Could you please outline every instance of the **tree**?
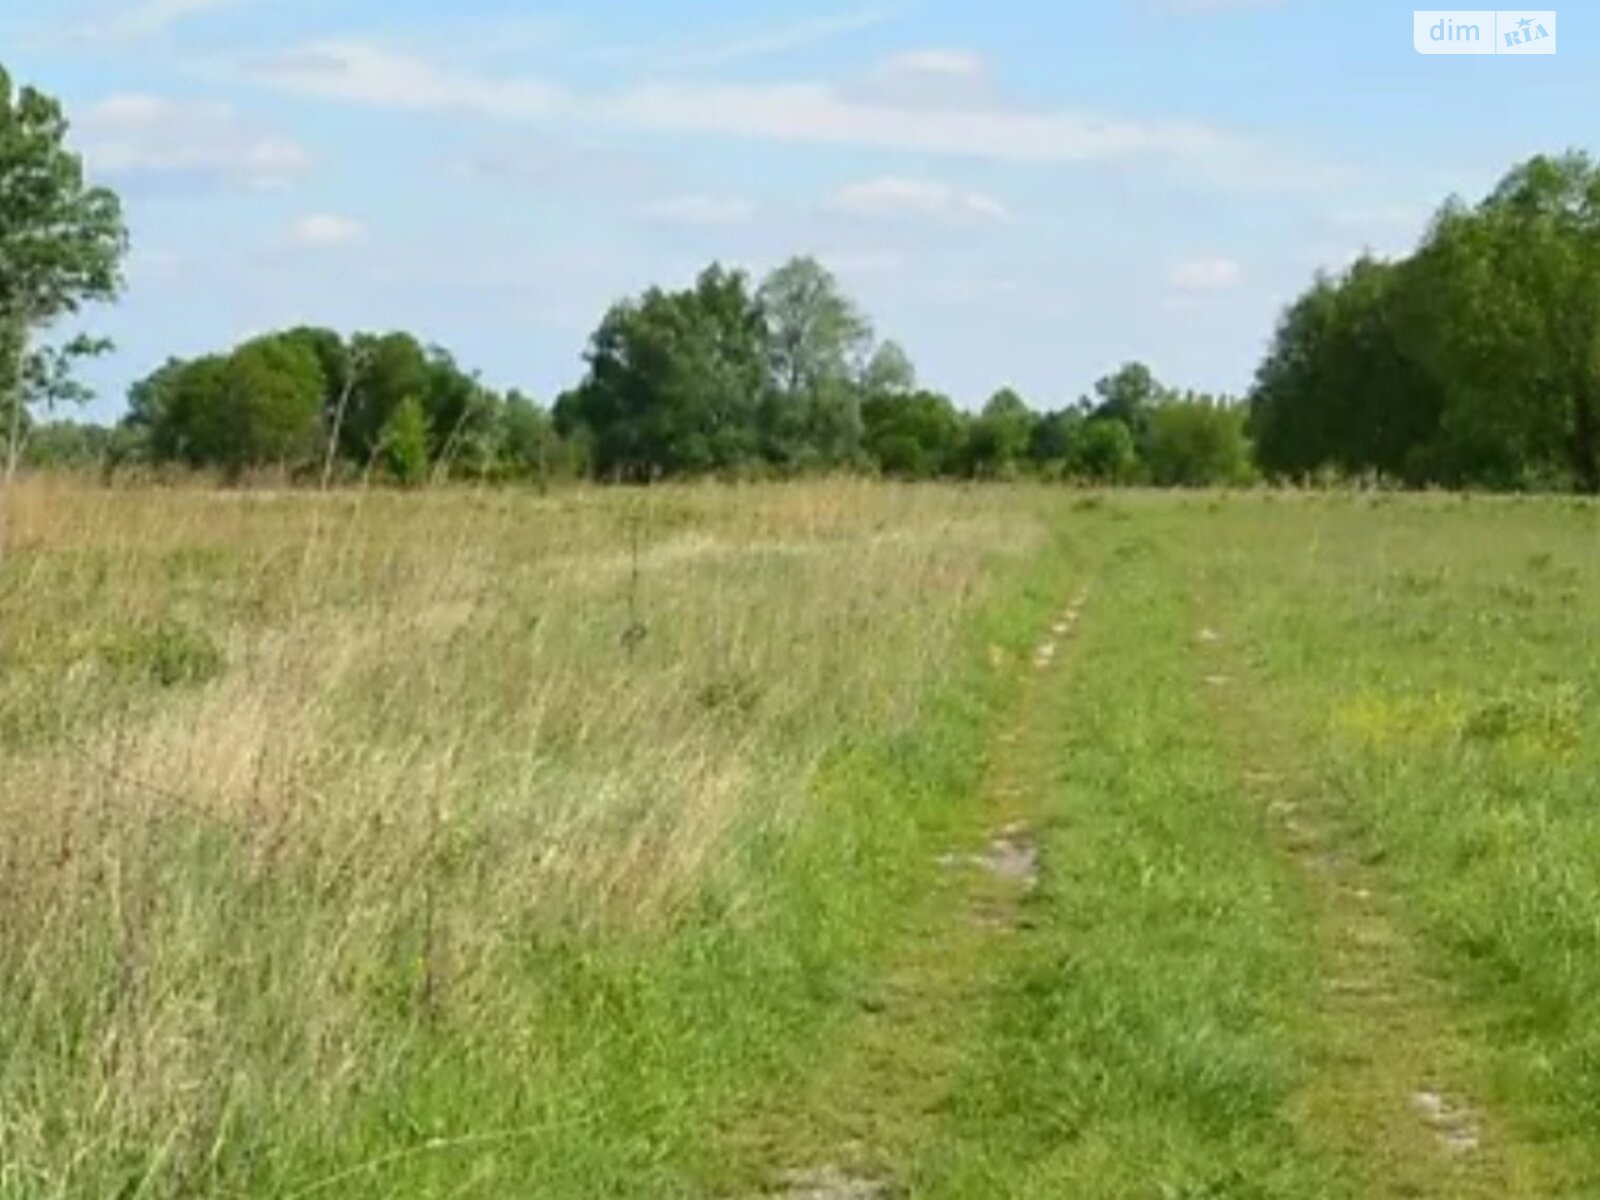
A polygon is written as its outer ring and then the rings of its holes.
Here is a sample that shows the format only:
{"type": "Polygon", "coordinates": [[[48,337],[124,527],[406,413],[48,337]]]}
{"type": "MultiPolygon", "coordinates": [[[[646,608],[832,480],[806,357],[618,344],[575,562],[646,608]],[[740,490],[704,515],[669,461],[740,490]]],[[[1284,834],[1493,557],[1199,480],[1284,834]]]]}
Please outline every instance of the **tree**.
{"type": "Polygon", "coordinates": [[[835,277],[812,257],[796,257],[772,272],[763,282],[756,296],[769,327],[767,348],[775,389],[791,397],[807,395],[824,385],[857,377],[862,369],[872,338],[871,326],[840,288],[835,277]]]}
{"type": "Polygon", "coordinates": [[[340,434],[341,452],[356,463],[369,463],[378,453],[384,429],[393,413],[406,398],[429,396],[433,380],[428,356],[421,343],[409,333],[397,332],[382,335],[358,334],[351,338],[347,356],[361,367],[346,398],[340,434]]]}
{"type": "Polygon", "coordinates": [[[1047,414],[1035,421],[1029,441],[1028,454],[1034,466],[1061,472],[1068,470],[1068,463],[1079,437],[1079,430],[1087,418],[1081,408],[1069,408],[1047,414]]]}
{"type": "Polygon", "coordinates": [[[1091,416],[1095,419],[1120,422],[1132,435],[1136,448],[1142,449],[1148,432],[1151,414],[1163,397],[1164,389],[1147,365],[1137,362],[1124,365],[1114,373],[1097,381],[1094,387],[1091,416]]]}
{"type": "Polygon", "coordinates": [[[128,243],[119,201],[111,191],[87,185],[80,158],[67,148],[68,123],[58,102],[28,86],[15,90],[8,74],[0,67],[0,406],[6,411],[6,480],[15,472],[29,400],[28,374],[40,369],[30,342],[40,331],[88,301],[113,298],[121,287],[120,264],[128,243]]]}
{"type": "Polygon", "coordinates": [[[512,477],[545,481],[561,466],[565,465],[563,451],[551,417],[532,400],[514,389],[507,396],[499,414],[498,458],[502,471],[512,477]]]}
{"type": "Polygon", "coordinates": [[[311,461],[319,447],[326,383],[317,355],[301,341],[280,335],[256,339],[241,346],[226,361],[221,380],[220,408],[213,414],[217,461],[232,471],[263,464],[294,466],[311,461]]]}
{"type": "Polygon", "coordinates": [[[1237,485],[1248,480],[1251,470],[1251,448],[1245,432],[1246,410],[1202,395],[1170,399],[1155,409],[1151,416],[1146,462],[1152,482],[1163,487],[1199,487],[1237,485]]]}
{"type": "Polygon", "coordinates": [[[970,429],[967,446],[967,471],[973,476],[987,478],[1011,477],[1026,458],[1038,418],[1018,393],[1008,387],[992,396],[970,429]]]}
{"type": "Polygon", "coordinates": [[[1129,482],[1137,470],[1139,459],[1133,436],[1127,425],[1115,418],[1091,417],[1076,428],[1075,442],[1068,460],[1070,473],[1093,482],[1107,484],[1117,484],[1129,482]]]}
{"type": "Polygon", "coordinates": [[[652,288],[639,299],[612,306],[591,340],[588,373],[581,386],[557,403],[556,418],[561,434],[585,437],[591,443],[595,470],[603,477],[635,481],[741,467],[756,460],[759,442],[758,425],[769,369],[764,318],[743,274],[714,265],[703,272],[692,289],[671,293],[652,288]]]}
{"type": "Polygon", "coordinates": [[[427,480],[429,468],[429,448],[432,436],[425,407],[419,398],[412,396],[404,399],[395,409],[386,423],[381,438],[381,456],[390,474],[404,487],[417,487],[427,480]]]}
{"type": "Polygon", "coordinates": [[[916,390],[917,378],[914,366],[903,348],[894,340],[886,340],[875,349],[862,373],[861,384],[864,393],[869,396],[907,395],[916,390]]]}
{"type": "Polygon", "coordinates": [[[1588,492],[1600,492],[1600,279],[1600,168],[1585,154],[1573,153],[1560,158],[1538,157],[1514,169],[1475,210],[1454,203],[1442,211],[1424,245],[1408,268],[1414,301],[1408,329],[1411,350],[1444,389],[1444,406],[1433,462],[1450,479],[1509,487],[1575,485],[1588,492]]]}
{"type": "Polygon", "coordinates": [[[860,393],[857,385],[872,338],[871,327],[826,268],[810,257],[796,257],[770,273],[756,295],[765,320],[770,383],[762,415],[764,451],[769,460],[792,467],[809,463],[832,465],[853,459],[860,444],[860,393]]]}
{"type": "Polygon", "coordinates": [[[925,390],[904,394],[887,393],[871,396],[862,405],[866,447],[883,473],[900,478],[920,479],[958,472],[965,454],[966,422],[963,415],[947,397],[925,390]]]}
{"type": "Polygon", "coordinates": [[[1394,264],[1362,259],[1341,278],[1322,278],[1287,311],[1251,396],[1251,426],[1263,468],[1292,475],[1330,466],[1353,472],[1372,471],[1417,483],[1506,488],[1571,487],[1600,492],[1600,269],[1600,168],[1584,154],[1532,159],[1514,170],[1475,208],[1453,200],[1441,210],[1417,254],[1394,264]]]}
{"type": "Polygon", "coordinates": [[[317,355],[304,338],[281,333],[248,341],[226,355],[212,355],[189,361],[171,360],[131,388],[126,426],[141,433],[150,455],[158,460],[219,467],[234,475],[249,467],[267,464],[297,466],[313,461],[321,441],[327,384],[317,355]]]}

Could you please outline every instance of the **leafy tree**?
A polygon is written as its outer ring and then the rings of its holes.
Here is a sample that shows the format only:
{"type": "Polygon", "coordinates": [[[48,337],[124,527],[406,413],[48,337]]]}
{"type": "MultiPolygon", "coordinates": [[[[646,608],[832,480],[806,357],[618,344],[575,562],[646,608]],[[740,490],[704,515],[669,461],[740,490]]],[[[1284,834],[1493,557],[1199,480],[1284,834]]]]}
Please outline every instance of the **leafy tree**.
{"type": "Polygon", "coordinates": [[[273,335],[246,342],[227,355],[212,355],[189,361],[171,360],[130,389],[127,427],[142,433],[151,456],[159,460],[185,462],[195,466],[219,466],[234,474],[252,465],[298,465],[312,461],[321,440],[326,383],[317,355],[304,340],[291,335],[273,335]]]}
{"type": "Polygon", "coordinates": [[[1092,416],[1076,428],[1074,442],[1068,460],[1070,473],[1097,483],[1117,484],[1130,482],[1137,471],[1139,460],[1133,436],[1128,426],[1118,419],[1092,416]]]}
{"type": "Polygon", "coordinates": [[[875,349],[862,373],[861,386],[865,395],[878,397],[910,394],[917,389],[916,371],[907,353],[896,341],[889,340],[882,343],[875,349]]]}
{"type": "Polygon", "coordinates": [[[387,469],[397,482],[406,487],[416,487],[425,482],[429,471],[429,449],[432,436],[425,407],[419,398],[412,396],[404,399],[392,412],[381,435],[381,455],[387,469]]]}
{"type": "Polygon", "coordinates": [[[348,355],[361,368],[346,399],[344,418],[340,435],[342,454],[359,464],[371,461],[380,449],[384,430],[394,412],[406,398],[428,396],[432,382],[429,358],[421,343],[409,333],[396,332],[382,335],[359,334],[351,339],[348,355]]]}
{"type": "Polygon", "coordinates": [[[1018,393],[1008,387],[992,396],[970,429],[967,446],[967,471],[973,476],[987,478],[1004,478],[1013,475],[1026,458],[1039,419],[1018,393]]]}
{"type": "Polygon", "coordinates": [[[1094,386],[1094,399],[1090,402],[1092,418],[1121,423],[1133,437],[1136,447],[1142,447],[1148,433],[1151,415],[1163,399],[1164,389],[1147,365],[1137,362],[1124,365],[1114,373],[1099,380],[1094,386]]]}
{"type": "Polygon", "coordinates": [[[1079,430],[1087,418],[1081,408],[1074,407],[1044,414],[1035,422],[1029,440],[1028,457],[1036,468],[1060,474],[1068,471],[1068,463],[1079,436],[1079,430]]]}
{"type": "Polygon", "coordinates": [[[812,257],[796,257],[770,273],[756,295],[766,322],[766,346],[771,377],[762,415],[764,451],[770,460],[790,467],[814,464],[831,465],[853,459],[860,445],[860,393],[856,387],[872,337],[871,326],[839,287],[836,278],[812,257]]]}
{"type": "Polygon", "coordinates": [[[0,405],[6,420],[6,479],[14,473],[30,400],[30,375],[56,381],[56,394],[61,393],[56,370],[75,356],[70,353],[42,362],[30,344],[40,331],[62,317],[77,312],[82,302],[112,298],[121,287],[120,264],[128,242],[118,200],[111,191],[87,185],[80,159],[66,146],[68,123],[58,102],[30,87],[14,88],[9,75],[0,67],[0,405]]]}
{"type": "Polygon", "coordinates": [[[1330,465],[1350,472],[1373,471],[1419,483],[1510,488],[1571,486],[1600,492],[1600,257],[1600,168],[1584,154],[1533,158],[1515,169],[1475,208],[1454,200],[1440,212],[1418,253],[1398,263],[1359,262],[1340,279],[1323,278],[1287,312],[1253,391],[1251,424],[1263,468],[1292,475],[1330,465]]]}
{"type": "Polygon", "coordinates": [[[232,470],[259,464],[298,465],[312,460],[319,445],[326,383],[318,358],[309,347],[291,337],[269,336],[244,343],[226,360],[222,372],[220,404],[214,415],[217,460],[232,470]]]}
{"type": "Polygon", "coordinates": [[[659,477],[741,467],[756,460],[759,441],[758,422],[769,375],[765,320],[744,275],[715,265],[703,272],[692,289],[669,293],[653,288],[638,300],[614,305],[592,338],[585,381],[556,406],[557,424],[563,435],[580,433],[592,443],[595,469],[602,477],[644,481],[659,477]]]}
{"type": "Polygon", "coordinates": [[[506,398],[499,414],[500,430],[498,444],[499,459],[504,471],[513,477],[545,480],[556,470],[562,457],[562,449],[552,418],[532,400],[514,389],[506,398]]]}
{"type": "Polygon", "coordinates": [[[1411,277],[1410,346],[1444,390],[1444,412],[1430,462],[1448,481],[1510,486],[1575,485],[1590,493],[1600,491],[1600,199],[1600,168],[1586,155],[1575,153],[1560,158],[1538,157],[1514,169],[1476,209],[1447,205],[1408,271],[1411,277]]]}
{"type": "Polygon", "coordinates": [[[427,389],[421,399],[433,433],[429,452],[444,470],[457,461],[484,463],[486,448],[493,435],[498,419],[499,400],[484,388],[476,377],[463,371],[449,352],[441,347],[431,347],[427,352],[427,389]]]}
{"type": "Polygon", "coordinates": [[[1410,281],[1404,267],[1363,257],[1339,278],[1323,277],[1284,314],[1269,355],[1258,372],[1250,400],[1250,426],[1261,465],[1275,475],[1304,476],[1328,467],[1351,475],[1372,471],[1398,479],[1418,476],[1421,448],[1437,435],[1444,398],[1433,376],[1407,349],[1403,331],[1410,281]]]}
{"type": "Polygon", "coordinates": [[[961,468],[965,451],[966,423],[963,415],[947,397],[925,390],[903,395],[891,393],[870,396],[863,404],[866,447],[883,473],[900,478],[919,479],[954,473],[961,468]]]}
{"type": "Polygon", "coordinates": [[[1251,473],[1251,448],[1245,432],[1246,410],[1208,397],[1188,396],[1168,400],[1152,412],[1146,461],[1151,481],[1162,487],[1202,487],[1246,483],[1251,473]]]}

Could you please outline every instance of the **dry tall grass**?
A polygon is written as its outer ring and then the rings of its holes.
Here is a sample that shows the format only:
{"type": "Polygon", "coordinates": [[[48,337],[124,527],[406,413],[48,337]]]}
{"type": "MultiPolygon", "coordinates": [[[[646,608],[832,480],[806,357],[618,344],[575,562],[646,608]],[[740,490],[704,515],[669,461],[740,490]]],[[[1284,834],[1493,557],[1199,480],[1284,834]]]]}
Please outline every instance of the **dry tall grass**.
{"type": "Polygon", "coordinates": [[[0,595],[0,1195],[177,1193],[282,1120],[326,1125],[397,1071],[431,1028],[502,1029],[507,1051],[539,1059],[539,1032],[522,1017],[541,982],[526,952],[531,931],[668,938],[677,918],[714,894],[726,922],[758,902],[764,878],[750,847],[805,821],[815,764],[851,738],[904,725],[940,680],[956,630],[988,592],[997,566],[1038,543],[1041,508],[1026,491],[895,488],[858,483],[557,494],[449,492],[419,496],[104,490],[33,479],[11,495],[0,595]]]}

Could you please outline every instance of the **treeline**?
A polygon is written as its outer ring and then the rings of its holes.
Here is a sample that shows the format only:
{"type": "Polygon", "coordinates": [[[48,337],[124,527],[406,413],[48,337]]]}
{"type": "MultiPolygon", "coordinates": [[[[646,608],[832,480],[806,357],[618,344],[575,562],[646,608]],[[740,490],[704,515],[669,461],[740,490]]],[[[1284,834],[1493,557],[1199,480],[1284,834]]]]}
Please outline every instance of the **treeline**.
{"type": "Polygon", "coordinates": [[[75,456],[215,469],[231,474],[272,467],[305,476],[382,478],[406,484],[441,478],[540,479],[587,476],[606,481],[641,482],[687,476],[764,477],[840,471],[874,472],[897,478],[1011,478],[1030,474],[1095,482],[1198,485],[1245,482],[1252,474],[1244,408],[1221,399],[1167,389],[1142,364],[1132,364],[1096,384],[1093,394],[1055,412],[1036,412],[1012,389],[1002,389],[975,415],[918,383],[913,365],[897,343],[881,342],[831,274],[813,259],[797,257],[754,286],[745,274],[714,265],[681,292],[656,289],[611,308],[590,341],[585,378],[547,410],[516,391],[501,395],[461,368],[449,353],[404,333],[343,337],[328,329],[298,328],[248,341],[228,353],[169,362],[130,389],[127,416],[115,434],[67,424],[42,427],[33,440],[32,460],[60,464],[75,456]]]}
{"type": "Polygon", "coordinates": [[[521,393],[491,390],[447,352],[403,332],[352,336],[305,327],[253,339],[226,352],[168,362],[130,389],[127,416],[115,431],[41,419],[87,397],[71,368],[108,345],[82,335],[56,346],[46,336],[85,303],[117,296],[128,240],[117,196],[87,182],[58,102],[0,73],[0,417],[6,481],[20,461],[177,464],[235,475],[265,467],[323,480],[381,477],[409,485],[440,478],[541,479],[570,476],[633,482],[698,475],[756,476],[863,470],[906,479],[1041,477],[1192,487],[1267,479],[1360,478],[1413,486],[1600,490],[1600,169],[1584,153],[1535,158],[1512,171],[1478,206],[1448,202],[1413,255],[1394,262],[1365,257],[1339,276],[1322,277],[1286,311],[1246,403],[1176,391],[1135,363],[1098,382],[1088,397],[1040,412],[1005,388],[974,414],[918,383],[911,361],[894,342],[884,340],[817,261],[798,257],[760,281],[714,264],[685,290],[653,289],[611,307],[590,340],[583,379],[546,409],[521,393]]]}
{"type": "Polygon", "coordinates": [[[1414,486],[1600,491],[1600,171],[1588,155],[1536,158],[1514,170],[1476,207],[1453,200],[1439,212],[1416,254],[1395,262],[1363,258],[1340,276],[1321,279],[1287,311],[1251,395],[1251,427],[1261,468],[1272,476],[1365,475],[1414,486]]]}
{"type": "Polygon", "coordinates": [[[486,388],[441,348],[425,346],[409,333],[344,337],[328,329],[302,327],[253,339],[226,353],[185,360],[173,359],[129,389],[127,414],[115,446],[122,460],[212,468],[235,475],[253,468],[274,467],[301,474],[379,476],[411,485],[451,473],[513,478],[545,476],[572,470],[546,412],[516,390],[503,395],[486,388]]]}

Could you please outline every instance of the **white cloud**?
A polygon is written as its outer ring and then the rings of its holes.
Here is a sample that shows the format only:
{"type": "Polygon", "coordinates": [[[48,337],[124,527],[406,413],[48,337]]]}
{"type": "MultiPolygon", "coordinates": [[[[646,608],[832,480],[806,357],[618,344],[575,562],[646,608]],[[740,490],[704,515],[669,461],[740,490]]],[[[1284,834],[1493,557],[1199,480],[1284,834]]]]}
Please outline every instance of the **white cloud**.
{"type": "Polygon", "coordinates": [[[939,66],[933,77],[961,85],[953,95],[906,97],[816,83],[712,83],[657,81],[609,93],[575,93],[541,80],[469,74],[360,41],[321,42],[246,65],[249,76],[291,92],[402,110],[458,112],[508,120],[551,120],[668,133],[735,137],[1042,164],[1145,158],[1171,161],[1187,178],[1231,186],[1313,188],[1328,185],[1330,175],[1256,140],[1192,119],[1120,120],[1085,111],[1033,109],[995,103],[972,94],[970,72],[979,66],[956,52],[917,52],[921,67],[939,66]]]}
{"type": "Polygon", "coordinates": [[[1243,271],[1239,263],[1229,258],[1213,256],[1197,258],[1180,262],[1174,265],[1169,274],[1169,281],[1172,287],[1182,292],[1200,292],[1228,290],[1238,285],[1243,280],[1243,271]]]}
{"type": "Polygon", "coordinates": [[[88,110],[75,126],[78,143],[93,169],[116,173],[180,173],[221,177],[254,186],[281,186],[292,182],[314,167],[312,154],[294,141],[256,129],[227,104],[208,102],[179,102],[143,94],[124,94],[111,97],[88,110]]]}
{"type": "Polygon", "coordinates": [[[873,217],[998,221],[1009,219],[1010,213],[1001,201],[981,193],[965,191],[943,182],[891,176],[882,176],[845,186],[828,199],[826,206],[833,211],[873,217]]]}
{"type": "Polygon", "coordinates": [[[651,202],[640,209],[641,214],[651,220],[674,224],[709,226],[720,226],[746,223],[753,219],[758,211],[754,201],[739,197],[702,194],[688,194],[651,202]]]}
{"type": "Polygon", "coordinates": [[[30,40],[45,47],[67,45],[104,49],[118,49],[159,37],[192,18],[235,6],[248,0],[145,0],[139,3],[115,3],[105,0],[98,13],[82,17],[78,21],[40,20],[27,27],[32,36],[30,40]]]}
{"type": "Polygon", "coordinates": [[[641,59],[672,69],[700,68],[725,65],[784,54],[844,35],[884,24],[904,10],[904,4],[875,6],[797,21],[791,24],[721,40],[701,38],[698,44],[662,54],[658,47],[617,47],[606,51],[601,57],[626,60],[641,59]]]}
{"type": "Polygon", "coordinates": [[[978,55],[960,49],[921,49],[897,54],[882,61],[865,77],[847,83],[842,90],[843,97],[860,103],[900,108],[963,109],[999,107],[989,85],[987,63],[978,55]]]}
{"type": "Polygon", "coordinates": [[[903,53],[886,59],[878,68],[880,75],[915,75],[969,78],[980,77],[986,73],[986,64],[980,56],[966,51],[947,49],[931,49],[903,53]]]}
{"type": "Polygon", "coordinates": [[[316,42],[295,51],[263,58],[246,65],[247,73],[259,80],[296,93],[401,110],[457,110],[486,116],[527,119],[552,115],[565,101],[560,89],[539,81],[489,78],[448,71],[420,57],[394,52],[370,43],[348,40],[316,42]]]}
{"type": "Polygon", "coordinates": [[[334,214],[318,213],[304,216],[295,223],[292,232],[292,238],[295,244],[303,248],[322,249],[341,247],[362,241],[367,237],[367,227],[357,220],[334,214]]]}
{"type": "Polygon", "coordinates": [[[904,107],[846,99],[824,84],[759,85],[666,83],[643,86],[597,102],[593,111],[603,119],[630,127],[668,132],[714,134],[1036,163],[1084,161],[1150,153],[1216,157],[1231,149],[1228,137],[1196,122],[1153,123],[1116,121],[1081,113],[996,109],[978,111],[904,107]]]}

